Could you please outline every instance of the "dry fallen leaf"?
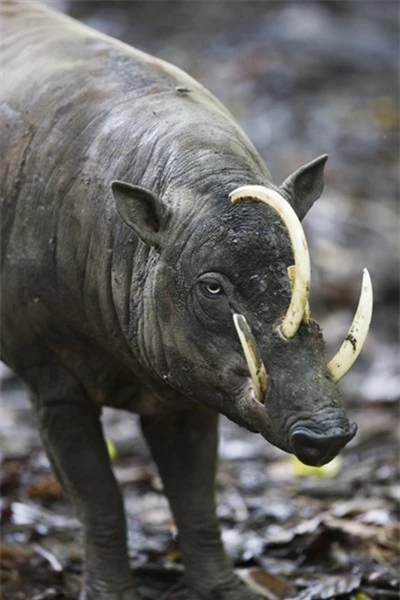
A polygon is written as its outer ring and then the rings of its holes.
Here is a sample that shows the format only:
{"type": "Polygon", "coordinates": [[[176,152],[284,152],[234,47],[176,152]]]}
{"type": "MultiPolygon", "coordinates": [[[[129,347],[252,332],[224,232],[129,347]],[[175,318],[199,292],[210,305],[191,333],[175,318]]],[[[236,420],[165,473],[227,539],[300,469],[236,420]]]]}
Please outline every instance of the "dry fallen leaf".
{"type": "Polygon", "coordinates": [[[31,498],[35,498],[40,497],[40,498],[51,497],[55,498],[59,497],[63,495],[63,491],[61,486],[58,482],[53,476],[49,476],[34,483],[27,488],[27,496],[31,498]]]}
{"type": "Polygon", "coordinates": [[[361,580],[361,576],[352,574],[341,574],[339,575],[321,575],[317,576],[316,580],[304,590],[296,596],[296,600],[328,600],[339,595],[348,594],[354,591],[360,586],[361,580]]]}
{"type": "Polygon", "coordinates": [[[237,569],[236,571],[239,577],[245,582],[247,586],[262,597],[268,600],[284,600],[297,597],[295,588],[291,585],[281,576],[269,573],[259,568],[250,568],[248,569],[237,569]]]}

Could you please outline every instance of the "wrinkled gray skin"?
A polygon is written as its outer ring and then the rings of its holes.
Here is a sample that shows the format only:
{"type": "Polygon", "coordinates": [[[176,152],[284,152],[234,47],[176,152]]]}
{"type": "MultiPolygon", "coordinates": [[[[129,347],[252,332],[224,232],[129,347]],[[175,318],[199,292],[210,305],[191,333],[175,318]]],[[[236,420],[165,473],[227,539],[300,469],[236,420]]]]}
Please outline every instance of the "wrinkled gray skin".
{"type": "Polygon", "coordinates": [[[160,472],[179,531],[188,584],[194,599],[250,600],[256,595],[240,586],[221,545],[214,502],[218,412],[311,464],[322,464],[333,457],[354,434],[327,372],[323,340],[317,323],[303,324],[293,340],[283,341],[275,327],[284,316],[291,297],[286,268],[293,263],[287,231],[273,210],[252,201],[232,207],[227,195],[240,184],[259,184],[280,190],[302,218],[322,192],[325,155],[296,172],[278,189],[260,158],[225,108],[206,90],[180,70],[101,35],[33,2],[3,2],[3,24],[2,133],[2,357],[30,389],[44,444],[55,471],[74,504],[83,524],[86,565],[83,599],[90,600],[137,600],[126,552],[125,525],[120,492],[112,473],[99,419],[103,404],[139,413],[142,428],[160,472]],[[271,380],[264,406],[252,398],[247,367],[232,320],[232,312],[244,313],[258,342],[271,380]]]}

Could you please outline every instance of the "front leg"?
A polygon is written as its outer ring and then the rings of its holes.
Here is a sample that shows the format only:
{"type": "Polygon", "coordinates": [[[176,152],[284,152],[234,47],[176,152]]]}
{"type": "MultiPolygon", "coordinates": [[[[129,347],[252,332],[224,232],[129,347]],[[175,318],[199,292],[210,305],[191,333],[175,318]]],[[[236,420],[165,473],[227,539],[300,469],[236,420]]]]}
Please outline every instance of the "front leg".
{"type": "Polygon", "coordinates": [[[98,412],[87,397],[79,383],[65,371],[54,367],[48,371],[43,369],[35,376],[38,381],[33,398],[34,404],[43,442],[56,474],[75,507],[83,526],[83,543],[86,560],[84,582],[81,600],[139,600],[130,568],[126,546],[125,520],[121,494],[112,472],[99,418],[98,412]]]}
{"type": "Polygon", "coordinates": [[[257,597],[240,582],[234,573],[221,541],[218,521],[215,508],[215,480],[217,456],[218,430],[218,414],[208,408],[193,406],[192,410],[173,414],[141,418],[142,428],[160,473],[179,533],[180,546],[185,566],[185,578],[194,600],[256,600],[257,597]]]}

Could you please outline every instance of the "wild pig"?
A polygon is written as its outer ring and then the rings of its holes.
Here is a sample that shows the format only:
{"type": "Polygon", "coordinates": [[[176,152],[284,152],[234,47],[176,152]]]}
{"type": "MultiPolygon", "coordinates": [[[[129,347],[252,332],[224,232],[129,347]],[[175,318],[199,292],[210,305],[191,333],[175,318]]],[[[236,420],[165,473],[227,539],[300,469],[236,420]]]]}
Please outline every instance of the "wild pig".
{"type": "Polygon", "coordinates": [[[275,185],[261,158],[228,111],[205,88],[177,68],[94,31],[34,1],[3,1],[2,150],[2,357],[29,388],[49,460],[83,523],[86,566],[82,597],[87,600],[136,600],[137,596],[126,552],[125,523],[120,492],[112,473],[99,419],[104,404],[139,413],[143,431],[157,465],[177,524],[189,588],[195,599],[248,600],[256,598],[238,582],[221,544],[214,503],[218,412],[309,464],[319,466],[330,460],[354,435],[357,427],[348,421],[335,384],[351,366],[363,345],[371,316],[372,292],[367,271],[355,320],[339,353],[328,363],[321,332],[309,311],[310,266],[307,246],[300,221],[323,191],[324,155],[292,173],[281,185],[275,185]]]}

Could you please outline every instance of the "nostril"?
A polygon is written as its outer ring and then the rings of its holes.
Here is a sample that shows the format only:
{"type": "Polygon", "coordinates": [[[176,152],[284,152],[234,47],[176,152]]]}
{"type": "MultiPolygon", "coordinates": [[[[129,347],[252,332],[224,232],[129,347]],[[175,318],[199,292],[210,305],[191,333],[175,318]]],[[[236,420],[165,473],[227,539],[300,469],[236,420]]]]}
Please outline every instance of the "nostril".
{"type": "Polygon", "coordinates": [[[320,466],[328,462],[355,436],[356,427],[351,427],[349,431],[345,433],[335,434],[334,435],[318,433],[308,428],[302,427],[294,430],[291,436],[292,447],[295,454],[303,463],[314,466],[320,466]]]}

